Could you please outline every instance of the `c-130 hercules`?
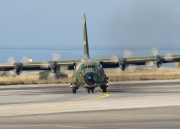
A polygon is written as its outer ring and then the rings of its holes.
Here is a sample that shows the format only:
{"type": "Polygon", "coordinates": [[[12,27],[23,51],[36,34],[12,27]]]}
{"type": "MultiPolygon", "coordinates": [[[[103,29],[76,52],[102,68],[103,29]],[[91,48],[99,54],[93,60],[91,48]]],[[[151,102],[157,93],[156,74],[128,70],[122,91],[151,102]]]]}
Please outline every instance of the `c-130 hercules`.
{"type": "Polygon", "coordinates": [[[162,66],[163,63],[175,62],[179,62],[180,60],[180,55],[159,56],[157,50],[154,50],[154,56],[144,57],[135,57],[131,58],[129,57],[117,58],[90,59],[88,43],[87,29],[86,22],[86,17],[84,13],[83,23],[83,27],[84,49],[84,59],[78,60],[53,61],[45,62],[47,63],[41,62],[20,63],[4,64],[0,64],[0,70],[3,71],[9,71],[11,70],[18,75],[24,70],[28,71],[29,70],[49,70],[53,73],[54,73],[62,68],[60,67],[66,67],[68,71],[69,70],[74,70],[72,77],[70,86],[72,89],[72,93],[76,94],[76,92],[79,87],[83,87],[86,88],[88,93],[92,92],[93,94],[96,87],[100,87],[104,94],[107,90],[108,84],[108,78],[104,72],[104,68],[119,68],[123,71],[130,65],[145,65],[151,63],[155,64],[158,68],[162,66]]]}

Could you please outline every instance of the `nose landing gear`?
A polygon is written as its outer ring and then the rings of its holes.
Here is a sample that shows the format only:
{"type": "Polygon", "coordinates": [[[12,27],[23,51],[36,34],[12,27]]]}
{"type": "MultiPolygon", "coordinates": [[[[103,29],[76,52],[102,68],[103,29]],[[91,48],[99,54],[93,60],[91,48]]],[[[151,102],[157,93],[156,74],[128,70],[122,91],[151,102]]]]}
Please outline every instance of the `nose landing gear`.
{"type": "Polygon", "coordinates": [[[90,91],[93,95],[94,93],[94,89],[96,88],[91,87],[93,88],[85,88],[87,89],[87,93],[90,94],[90,91]]]}

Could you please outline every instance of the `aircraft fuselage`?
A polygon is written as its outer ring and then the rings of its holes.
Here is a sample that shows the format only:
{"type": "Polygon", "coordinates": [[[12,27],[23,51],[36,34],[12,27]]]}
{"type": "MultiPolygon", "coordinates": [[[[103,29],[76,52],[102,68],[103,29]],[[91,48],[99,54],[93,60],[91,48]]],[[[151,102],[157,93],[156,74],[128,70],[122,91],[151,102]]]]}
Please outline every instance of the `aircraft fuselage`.
{"type": "Polygon", "coordinates": [[[100,87],[105,86],[109,85],[108,84],[106,75],[102,66],[97,62],[93,60],[87,59],[89,60],[82,60],[76,67],[74,71],[72,76],[71,87],[75,87],[77,88],[81,87],[88,88],[94,88],[100,86],[100,87]]]}

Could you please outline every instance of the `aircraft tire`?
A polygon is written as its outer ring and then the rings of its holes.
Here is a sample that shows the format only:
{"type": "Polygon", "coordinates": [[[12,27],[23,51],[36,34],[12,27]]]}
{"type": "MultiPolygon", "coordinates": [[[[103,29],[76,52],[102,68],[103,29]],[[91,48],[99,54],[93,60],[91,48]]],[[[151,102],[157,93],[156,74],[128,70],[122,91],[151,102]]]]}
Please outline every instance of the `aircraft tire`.
{"type": "Polygon", "coordinates": [[[94,94],[94,88],[91,89],[92,94],[94,94]]]}
{"type": "Polygon", "coordinates": [[[107,91],[107,87],[104,85],[103,87],[102,85],[102,89],[103,93],[106,93],[107,91]]]}
{"type": "Polygon", "coordinates": [[[73,87],[72,89],[72,93],[75,94],[76,94],[76,87],[73,87]]]}
{"type": "Polygon", "coordinates": [[[90,88],[87,88],[87,93],[90,94],[90,88]]]}

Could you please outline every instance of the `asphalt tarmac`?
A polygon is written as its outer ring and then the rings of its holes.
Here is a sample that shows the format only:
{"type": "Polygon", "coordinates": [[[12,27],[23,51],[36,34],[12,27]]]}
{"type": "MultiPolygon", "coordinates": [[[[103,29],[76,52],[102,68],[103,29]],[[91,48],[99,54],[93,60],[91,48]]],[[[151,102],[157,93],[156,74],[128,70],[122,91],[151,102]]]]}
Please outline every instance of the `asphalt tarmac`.
{"type": "Polygon", "coordinates": [[[77,94],[72,94],[68,84],[56,84],[34,85],[0,86],[0,129],[121,129],[142,129],[146,128],[153,129],[180,129],[180,80],[175,80],[171,81],[148,81],[126,82],[111,82],[107,93],[103,94],[99,88],[96,89],[94,94],[87,94],[86,89],[80,88],[77,92],[77,94]]]}

